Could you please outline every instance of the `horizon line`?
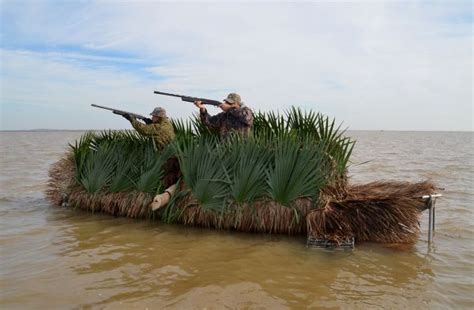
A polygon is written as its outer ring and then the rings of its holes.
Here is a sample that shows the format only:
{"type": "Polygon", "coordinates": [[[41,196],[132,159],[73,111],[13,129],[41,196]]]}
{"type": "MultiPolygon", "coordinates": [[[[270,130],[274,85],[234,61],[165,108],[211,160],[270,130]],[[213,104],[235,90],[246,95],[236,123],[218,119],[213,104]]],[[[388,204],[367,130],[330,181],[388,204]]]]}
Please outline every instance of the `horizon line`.
{"type": "MultiPolygon", "coordinates": [[[[114,129],[110,128],[104,129],[105,128],[99,129],[55,129],[42,128],[38,129],[0,129],[0,132],[59,132],[63,131],[74,132],[97,131],[120,130],[135,130],[132,128],[114,129]]],[[[396,129],[346,129],[345,132],[358,131],[383,132],[441,132],[458,133],[456,132],[463,133],[467,133],[469,132],[474,133],[474,130],[418,130],[396,129]]]]}

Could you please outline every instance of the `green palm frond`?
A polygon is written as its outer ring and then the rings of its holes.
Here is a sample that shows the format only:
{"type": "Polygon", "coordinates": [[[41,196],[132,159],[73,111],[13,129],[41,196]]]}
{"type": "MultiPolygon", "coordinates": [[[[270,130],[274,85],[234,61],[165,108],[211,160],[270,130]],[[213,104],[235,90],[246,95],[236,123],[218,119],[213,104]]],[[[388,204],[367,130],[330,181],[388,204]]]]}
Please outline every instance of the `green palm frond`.
{"type": "Polygon", "coordinates": [[[219,137],[219,133],[218,129],[210,128],[201,122],[199,115],[196,115],[190,119],[193,127],[193,131],[195,132],[198,137],[208,137],[212,139],[218,139],[219,137]]]}
{"type": "Polygon", "coordinates": [[[273,112],[269,112],[265,113],[261,112],[256,112],[254,116],[254,123],[253,130],[256,136],[262,137],[266,137],[285,136],[289,134],[289,129],[288,124],[284,116],[273,112]]]}
{"type": "Polygon", "coordinates": [[[184,138],[184,139],[192,137],[208,137],[219,138],[219,133],[216,129],[212,129],[203,124],[200,119],[198,114],[193,116],[186,120],[171,120],[172,124],[175,131],[177,141],[184,138]]]}
{"type": "Polygon", "coordinates": [[[227,178],[227,173],[223,164],[216,151],[217,139],[201,137],[195,141],[191,140],[175,141],[174,146],[179,160],[180,166],[184,181],[192,192],[193,196],[205,209],[216,210],[221,210],[225,206],[225,202],[229,194],[227,178]]]}
{"type": "Polygon", "coordinates": [[[79,182],[85,189],[88,193],[97,193],[105,187],[110,181],[114,171],[115,161],[113,160],[115,147],[110,143],[103,143],[95,149],[90,151],[87,155],[81,171],[79,175],[79,182]]]}
{"type": "Polygon", "coordinates": [[[228,176],[230,191],[233,200],[239,204],[254,202],[264,196],[267,190],[267,185],[265,181],[265,173],[270,163],[272,156],[267,147],[258,143],[255,139],[250,138],[246,139],[238,135],[233,136],[225,148],[226,150],[223,156],[229,174],[228,176]]]}
{"type": "Polygon", "coordinates": [[[115,147],[116,145],[114,161],[116,162],[115,171],[108,189],[109,192],[115,192],[128,191],[134,188],[134,185],[139,176],[135,171],[135,166],[137,162],[142,162],[143,155],[146,149],[154,150],[152,139],[140,136],[135,131],[116,131],[114,132],[102,132],[97,140],[99,144],[105,141],[115,141],[115,147]]]}
{"type": "Polygon", "coordinates": [[[177,138],[189,136],[194,136],[195,134],[193,131],[193,125],[192,121],[188,120],[176,119],[171,119],[171,123],[173,127],[175,134],[177,138]]]}
{"type": "Polygon", "coordinates": [[[325,151],[334,162],[334,167],[336,170],[336,175],[341,176],[346,172],[347,166],[355,144],[355,141],[349,138],[344,136],[345,130],[340,129],[341,125],[335,127],[335,120],[330,120],[327,116],[319,115],[318,127],[317,128],[319,136],[319,141],[323,146],[325,151]]]}
{"type": "Polygon", "coordinates": [[[320,137],[317,128],[321,114],[311,111],[307,112],[303,112],[300,108],[291,107],[291,109],[285,113],[288,122],[288,126],[291,130],[296,132],[302,139],[311,137],[319,141],[320,137]]]}
{"type": "Polygon", "coordinates": [[[129,191],[134,188],[134,182],[133,173],[134,165],[141,154],[141,148],[135,149],[126,148],[124,145],[123,148],[118,148],[117,151],[116,164],[115,173],[113,176],[108,189],[109,192],[118,192],[129,191]]]}
{"type": "Polygon", "coordinates": [[[80,177],[83,170],[86,162],[87,156],[90,150],[90,145],[92,140],[94,136],[94,132],[87,132],[83,135],[82,135],[78,141],[76,141],[74,145],[70,144],[68,145],[72,150],[75,162],[76,168],[76,180],[80,183],[80,177]]]}
{"type": "Polygon", "coordinates": [[[336,162],[335,168],[338,175],[344,174],[348,167],[351,155],[355,146],[355,142],[348,138],[342,138],[332,149],[330,153],[332,154],[335,164],[336,162]]]}
{"type": "Polygon", "coordinates": [[[318,195],[320,188],[325,184],[326,176],[324,169],[324,153],[321,148],[316,145],[311,145],[308,140],[302,148],[298,141],[288,139],[277,142],[273,166],[267,171],[268,193],[271,199],[285,206],[290,206],[291,202],[302,197],[309,197],[313,198],[318,195]]]}
{"type": "Polygon", "coordinates": [[[173,149],[169,146],[166,146],[159,155],[152,147],[147,147],[144,151],[144,156],[142,161],[137,168],[138,171],[140,171],[139,176],[135,184],[136,189],[141,192],[145,192],[155,194],[160,191],[163,190],[161,180],[164,174],[163,167],[164,163],[170,158],[173,153],[173,149]]]}

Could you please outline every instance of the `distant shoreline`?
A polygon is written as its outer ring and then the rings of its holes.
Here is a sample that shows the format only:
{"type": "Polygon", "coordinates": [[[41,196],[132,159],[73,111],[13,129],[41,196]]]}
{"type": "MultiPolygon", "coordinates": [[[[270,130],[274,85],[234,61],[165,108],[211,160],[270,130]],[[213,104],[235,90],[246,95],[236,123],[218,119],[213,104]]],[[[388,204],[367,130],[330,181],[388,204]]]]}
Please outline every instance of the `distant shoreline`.
{"type": "MultiPolygon", "coordinates": [[[[93,131],[116,130],[134,130],[132,129],[124,129],[126,128],[118,129],[114,129],[106,128],[108,129],[101,128],[103,129],[35,129],[13,130],[0,130],[0,132],[76,132],[93,131]]],[[[451,131],[429,130],[375,130],[353,129],[347,129],[346,132],[429,132],[452,133],[474,133],[474,131],[470,130],[462,131],[451,131]]]]}
{"type": "Polygon", "coordinates": [[[0,130],[0,132],[78,132],[94,130],[103,130],[101,129],[26,129],[24,130],[0,130]]]}

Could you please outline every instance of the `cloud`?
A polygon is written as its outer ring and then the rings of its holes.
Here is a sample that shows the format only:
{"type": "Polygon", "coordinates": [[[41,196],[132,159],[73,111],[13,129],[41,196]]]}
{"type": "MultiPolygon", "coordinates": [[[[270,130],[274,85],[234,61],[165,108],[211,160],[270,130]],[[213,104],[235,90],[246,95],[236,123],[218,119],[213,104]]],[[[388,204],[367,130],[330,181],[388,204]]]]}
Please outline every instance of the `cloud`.
{"type": "MultiPolygon", "coordinates": [[[[80,129],[129,128],[128,124],[113,114],[91,108],[90,104],[96,104],[108,106],[141,114],[147,114],[161,101],[153,94],[154,82],[143,78],[139,75],[107,65],[98,65],[96,61],[102,62],[94,56],[60,53],[44,53],[25,51],[18,51],[2,50],[2,78],[1,89],[2,111],[2,129],[62,128],[69,129],[80,129]],[[93,65],[84,59],[93,60],[93,65]]],[[[168,100],[169,114],[173,117],[188,117],[194,110],[190,104],[168,100]]],[[[136,62],[132,59],[122,59],[125,63],[136,62]]]]}
{"type": "MultiPolygon", "coordinates": [[[[264,110],[284,109],[292,105],[318,110],[337,118],[353,129],[458,130],[472,130],[472,15],[465,16],[470,3],[441,4],[420,2],[386,3],[227,3],[219,4],[195,3],[119,2],[68,3],[65,7],[35,2],[26,10],[8,2],[2,14],[16,19],[17,23],[5,27],[2,36],[7,43],[2,55],[2,102],[24,102],[56,106],[80,107],[83,102],[117,104],[145,109],[152,102],[163,104],[174,116],[190,115],[194,108],[173,99],[152,95],[153,89],[219,99],[231,91],[237,91],[252,108],[264,110]],[[26,83],[34,83],[36,88],[25,92],[22,86],[26,83]],[[22,49],[36,50],[28,55],[22,49]],[[66,46],[73,51],[61,52],[66,46]],[[82,94],[73,98],[72,93],[82,94]]],[[[90,123],[95,128],[108,124],[90,123]]]]}

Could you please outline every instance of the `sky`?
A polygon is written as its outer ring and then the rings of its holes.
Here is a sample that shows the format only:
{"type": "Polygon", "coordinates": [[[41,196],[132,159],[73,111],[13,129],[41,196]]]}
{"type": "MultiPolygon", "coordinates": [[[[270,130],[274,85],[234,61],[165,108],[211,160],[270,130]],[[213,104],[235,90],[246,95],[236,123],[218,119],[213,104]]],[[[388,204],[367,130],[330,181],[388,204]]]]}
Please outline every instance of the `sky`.
{"type": "MultiPolygon", "coordinates": [[[[147,115],[157,106],[164,107],[171,118],[188,118],[197,112],[197,108],[176,98],[154,95],[155,90],[221,100],[230,92],[238,92],[246,105],[254,110],[283,112],[292,106],[320,112],[331,117],[351,130],[414,130],[473,131],[473,9],[471,1],[331,1],[299,2],[239,1],[199,2],[117,1],[50,1],[0,0],[0,76],[1,130],[54,129],[130,129],[130,124],[126,120],[108,111],[92,108],[91,103],[147,115]]],[[[209,107],[211,115],[220,111],[209,107]]]]}

